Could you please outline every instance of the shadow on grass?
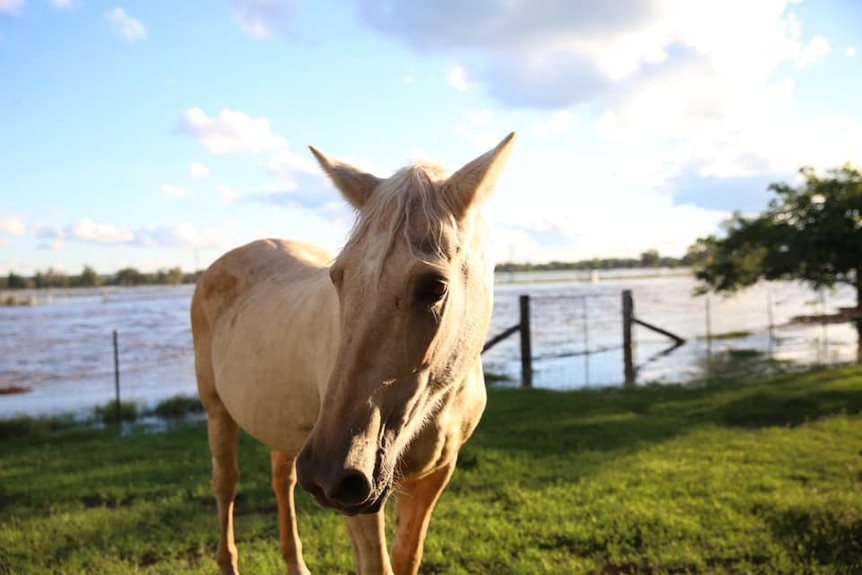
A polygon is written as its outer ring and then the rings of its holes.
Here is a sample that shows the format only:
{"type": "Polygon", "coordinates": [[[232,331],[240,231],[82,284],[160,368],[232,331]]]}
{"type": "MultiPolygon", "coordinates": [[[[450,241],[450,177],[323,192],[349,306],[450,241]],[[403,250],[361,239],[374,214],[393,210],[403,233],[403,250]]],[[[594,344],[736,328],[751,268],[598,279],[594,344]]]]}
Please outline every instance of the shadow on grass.
{"type": "Polygon", "coordinates": [[[804,509],[783,510],[767,518],[775,538],[784,542],[786,548],[794,551],[798,558],[812,563],[831,567],[840,573],[862,573],[862,519],[848,520],[839,512],[817,509],[812,511],[804,509]]]}
{"type": "MultiPolygon", "coordinates": [[[[837,414],[855,415],[862,412],[862,386],[854,382],[862,380],[862,368],[847,368],[838,370],[815,370],[802,374],[783,374],[768,380],[749,381],[719,380],[694,386],[653,385],[639,388],[587,390],[568,392],[528,389],[496,389],[491,391],[489,405],[476,436],[466,445],[508,451],[522,451],[533,456],[547,456],[601,452],[630,453],[649,445],[662,442],[706,425],[752,428],[796,426],[837,414]]],[[[588,474],[589,464],[581,469],[588,474]]]]}

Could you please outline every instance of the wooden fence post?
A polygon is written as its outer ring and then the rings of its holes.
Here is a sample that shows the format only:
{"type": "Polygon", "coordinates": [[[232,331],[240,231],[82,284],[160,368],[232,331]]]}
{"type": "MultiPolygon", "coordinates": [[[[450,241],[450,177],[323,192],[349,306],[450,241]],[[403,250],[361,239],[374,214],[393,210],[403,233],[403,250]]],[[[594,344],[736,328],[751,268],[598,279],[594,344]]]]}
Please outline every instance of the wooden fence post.
{"type": "Polygon", "coordinates": [[[711,353],[712,339],[712,333],[711,310],[711,298],[707,295],[705,299],[705,307],[706,329],[706,336],[708,349],[708,353],[711,353]]]}
{"type": "Polygon", "coordinates": [[[622,294],[623,328],[624,370],[625,385],[633,385],[635,382],[635,374],[633,354],[633,348],[632,329],[634,317],[634,304],[631,290],[624,290],[622,294]]]}
{"type": "Polygon", "coordinates": [[[519,297],[520,309],[520,327],[521,349],[522,381],[522,387],[532,387],[532,362],[531,339],[530,316],[529,295],[522,295],[519,297]]]}
{"type": "Polygon", "coordinates": [[[115,389],[115,402],[116,414],[118,425],[122,418],[121,415],[120,381],[118,349],[118,334],[117,330],[113,330],[113,341],[114,363],[115,389]]]}

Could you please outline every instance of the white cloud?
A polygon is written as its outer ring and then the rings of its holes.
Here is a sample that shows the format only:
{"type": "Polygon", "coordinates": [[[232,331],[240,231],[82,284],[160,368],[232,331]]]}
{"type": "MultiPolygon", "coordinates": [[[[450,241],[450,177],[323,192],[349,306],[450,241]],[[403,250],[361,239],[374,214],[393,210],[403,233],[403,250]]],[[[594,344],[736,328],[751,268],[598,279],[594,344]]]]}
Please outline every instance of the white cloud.
{"type": "Polygon", "coordinates": [[[185,244],[200,248],[212,248],[216,249],[223,248],[227,245],[225,234],[225,230],[219,226],[204,226],[200,228],[195,228],[191,224],[181,223],[175,226],[175,236],[185,244]]]}
{"type": "MultiPolygon", "coordinates": [[[[246,200],[260,202],[279,207],[300,207],[314,212],[325,219],[349,215],[351,211],[330,182],[315,163],[311,162],[300,156],[284,156],[274,157],[269,167],[275,181],[264,188],[263,193],[250,194],[242,198],[246,200]]],[[[351,159],[344,159],[347,163],[371,173],[381,173],[367,169],[351,159]]]]}
{"type": "Polygon", "coordinates": [[[848,58],[852,58],[854,57],[856,53],[856,49],[852,46],[848,46],[845,51],[845,56],[848,58]]]}
{"type": "Polygon", "coordinates": [[[110,224],[105,224],[97,223],[89,219],[84,219],[75,224],[71,229],[69,235],[74,239],[85,242],[105,244],[128,243],[132,242],[135,238],[135,234],[129,231],[120,229],[110,224]]]}
{"type": "Polygon", "coordinates": [[[106,13],[105,16],[113,33],[130,43],[143,39],[146,35],[146,28],[143,23],[129,15],[122,9],[117,7],[106,13]]]}
{"type": "Polygon", "coordinates": [[[190,176],[196,179],[204,179],[210,176],[211,172],[209,168],[204,164],[200,162],[192,162],[189,166],[188,171],[190,176]]]}
{"type": "Polygon", "coordinates": [[[64,239],[56,238],[39,244],[39,248],[51,251],[61,251],[65,249],[67,245],[64,239]]]}
{"type": "Polygon", "coordinates": [[[234,187],[226,185],[220,185],[218,188],[220,199],[222,203],[234,203],[243,199],[244,195],[241,191],[234,187]]]}
{"type": "Polygon", "coordinates": [[[545,136],[553,134],[562,134],[570,131],[578,125],[577,118],[573,113],[565,110],[554,113],[549,119],[536,122],[533,126],[532,131],[535,136],[545,136]]]}
{"type": "Polygon", "coordinates": [[[65,228],[53,225],[38,224],[34,226],[33,233],[39,239],[38,248],[49,250],[61,250],[67,247],[68,242],[73,241],[104,246],[117,245],[144,247],[190,248],[224,248],[226,244],[224,229],[219,226],[205,226],[198,229],[186,222],[171,224],[148,224],[133,230],[122,229],[112,224],[97,223],[90,219],[85,219],[65,228]]]}
{"type": "Polygon", "coordinates": [[[7,214],[0,214],[0,233],[17,236],[23,235],[26,231],[26,225],[23,217],[19,215],[7,214]]]}
{"type": "Polygon", "coordinates": [[[320,174],[320,170],[316,162],[310,156],[297,154],[286,148],[274,153],[267,163],[267,168],[275,179],[276,187],[281,190],[294,190],[298,188],[297,176],[301,174],[320,174]]]}
{"type": "Polygon", "coordinates": [[[255,39],[264,39],[269,37],[276,31],[285,27],[294,9],[294,2],[290,0],[229,0],[229,6],[235,20],[246,35],[255,39]]]}
{"type": "Polygon", "coordinates": [[[455,134],[473,143],[477,148],[484,149],[491,147],[499,140],[500,132],[494,127],[494,113],[489,109],[468,109],[463,111],[460,121],[455,124],[453,130],[455,134]]]}
{"type": "Polygon", "coordinates": [[[598,257],[627,257],[641,252],[649,245],[665,255],[682,256],[694,238],[705,235],[727,217],[729,213],[692,206],[673,205],[669,198],[645,189],[641,195],[628,198],[625,209],[621,209],[618,195],[584,192],[584,200],[573,206],[571,202],[561,202],[553,211],[548,211],[547,206],[527,199],[518,199],[506,205],[496,202],[485,211],[494,230],[498,261],[512,260],[517,261],[572,261],[598,257]]]}
{"type": "Polygon", "coordinates": [[[216,154],[222,154],[236,152],[246,152],[257,153],[263,151],[282,149],[287,146],[287,142],[282,138],[272,133],[267,119],[263,117],[252,118],[238,111],[223,108],[216,117],[209,116],[199,108],[194,107],[186,111],[183,118],[177,126],[177,130],[199,141],[210,151],[216,154]]]}
{"type": "Polygon", "coordinates": [[[824,58],[829,52],[830,48],[827,40],[821,36],[815,36],[812,40],[805,44],[798,47],[797,54],[795,61],[797,67],[803,67],[816,62],[824,58]]]}
{"type": "Polygon", "coordinates": [[[168,184],[162,186],[161,191],[161,195],[166,198],[184,198],[189,196],[189,192],[185,189],[181,187],[168,184]]]}
{"type": "Polygon", "coordinates": [[[65,237],[65,232],[61,227],[48,225],[40,223],[37,223],[33,228],[33,232],[37,237],[45,239],[61,239],[65,237]]]}
{"type": "Polygon", "coordinates": [[[464,67],[456,65],[449,68],[446,75],[447,84],[454,88],[457,92],[464,92],[468,90],[469,86],[466,77],[464,67]]]}
{"type": "MultiPolygon", "coordinates": [[[[369,27],[395,38],[419,52],[468,53],[476,56],[471,72],[495,99],[509,106],[559,110],[586,103],[599,118],[599,134],[614,141],[637,144],[663,156],[655,160],[690,163],[717,153],[723,157],[711,169],[729,174],[752,169],[727,157],[773,156],[771,150],[759,148],[762,134],[779,122],[778,114],[793,105],[793,71],[820,62],[831,50],[823,36],[803,34],[803,27],[787,0],[696,2],[685,0],[594,2],[590,0],[548,0],[466,3],[455,0],[441,0],[432,4],[399,0],[360,0],[360,16],[369,27]],[[679,151],[690,151],[688,158],[679,151]]],[[[476,126],[464,121],[455,130],[465,136],[475,136],[476,126]]],[[[536,123],[533,132],[540,136],[554,130],[549,122],[536,123]]]]}
{"type": "Polygon", "coordinates": [[[60,251],[66,248],[66,231],[60,227],[55,225],[46,225],[38,222],[33,228],[34,235],[40,240],[37,245],[39,249],[53,251],[60,251]]]}
{"type": "Polygon", "coordinates": [[[0,14],[9,14],[14,15],[19,14],[24,4],[24,0],[0,0],[0,14]]]}
{"type": "Polygon", "coordinates": [[[197,228],[188,222],[180,222],[175,224],[161,225],[148,225],[136,232],[136,243],[143,246],[154,247],[163,247],[183,249],[201,248],[208,249],[217,249],[224,248],[226,243],[223,228],[216,226],[208,226],[197,228]]]}

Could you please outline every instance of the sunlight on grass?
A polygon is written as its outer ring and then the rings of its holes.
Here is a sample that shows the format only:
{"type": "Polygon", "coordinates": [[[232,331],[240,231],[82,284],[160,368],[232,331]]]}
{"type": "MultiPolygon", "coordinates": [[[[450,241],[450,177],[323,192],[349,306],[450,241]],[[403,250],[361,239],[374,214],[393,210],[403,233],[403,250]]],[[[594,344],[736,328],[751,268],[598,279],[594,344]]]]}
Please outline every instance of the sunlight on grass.
{"type": "MultiPolygon", "coordinates": [[[[463,448],[454,479],[440,501],[430,529],[422,572],[455,574],[760,573],[862,573],[862,464],[858,450],[862,440],[862,367],[777,374],[761,380],[734,381],[722,378],[697,386],[667,386],[563,392],[490,388],[488,410],[473,439],[463,448]]],[[[109,429],[68,429],[62,433],[0,441],[0,500],[5,520],[0,525],[0,573],[211,573],[215,571],[216,526],[205,425],[197,421],[159,433],[116,434],[109,429]]],[[[248,573],[283,574],[278,548],[275,501],[270,488],[268,450],[243,434],[241,441],[236,527],[241,569],[248,573]]],[[[339,515],[318,508],[303,492],[297,494],[298,517],[309,566],[315,573],[349,573],[353,571],[350,547],[339,515]]]]}

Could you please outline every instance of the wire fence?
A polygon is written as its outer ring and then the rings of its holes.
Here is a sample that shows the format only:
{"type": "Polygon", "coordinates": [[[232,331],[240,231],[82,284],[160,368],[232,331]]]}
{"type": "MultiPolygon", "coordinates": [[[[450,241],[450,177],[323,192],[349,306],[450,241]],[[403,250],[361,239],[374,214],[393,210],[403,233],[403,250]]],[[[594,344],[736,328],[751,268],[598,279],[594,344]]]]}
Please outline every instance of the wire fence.
{"type": "MultiPolygon", "coordinates": [[[[497,285],[490,337],[519,323],[519,295],[530,295],[533,386],[562,389],[590,386],[621,385],[625,380],[622,291],[632,290],[635,317],[685,338],[686,344],[666,354],[672,340],[635,324],[633,328],[633,354],[637,382],[683,382],[701,376],[710,362],[731,353],[754,354],[779,361],[794,361],[801,365],[838,363],[856,360],[857,340],[852,322],[833,323],[834,315],[855,305],[855,293],[851,288],[814,292],[800,284],[784,283],[759,285],[733,297],[692,297],[693,280],[682,276],[639,279],[497,285]]],[[[188,309],[192,286],[41,292],[33,295],[36,306],[0,307],[0,390],[17,386],[31,389],[27,393],[0,395],[0,415],[64,412],[110,403],[115,397],[112,334],[116,329],[122,399],[150,403],[178,395],[195,395],[196,389],[188,309]]],[[[508,376],[513,386],[521,383],[521,349],[516,335],[502,340],[482,356],[487,371],[508,376]]]]}
{"type": "MultiPolygon", "coordinates": [[[[498,289],[491,335],[518,319],[514,311],[518,293],[529,295],[533,386],[563,388],[620,384],[626,381],[622,292],[629,289],[633,295],[635,321],[644,321],[685,340],[685,345],[675,346],[675,341],[640,325],[633,325],[632,351],[636,382],[679,382],[701,377],[722,357],[734,354],[802,365],[843,363],[857,360],[858,345],[854,323],[846,321],[847,310],[855,306],[855,292],[848,287],[815,292],[803,285],[790,282],[759,285],[731,297],[715,296],[691,297],[694,283],[686,278],[596,284],[518,285],[498,289]]],[[[485,353],[485,368],[520,382],[516,337],[485,353]]]]}

